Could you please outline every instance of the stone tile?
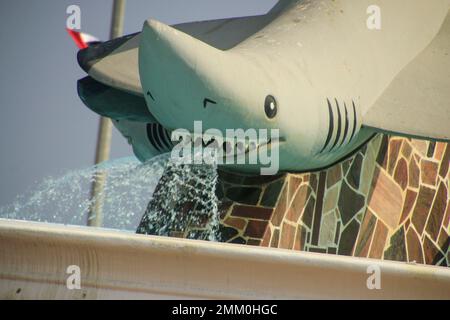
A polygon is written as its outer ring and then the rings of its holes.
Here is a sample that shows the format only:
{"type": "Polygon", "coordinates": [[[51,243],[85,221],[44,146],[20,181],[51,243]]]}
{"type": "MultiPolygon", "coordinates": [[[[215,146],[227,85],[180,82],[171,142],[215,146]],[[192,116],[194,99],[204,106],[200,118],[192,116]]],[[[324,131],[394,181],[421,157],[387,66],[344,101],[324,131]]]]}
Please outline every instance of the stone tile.
{"type": "Polygon", "coordinates": [[[406,244],[404,228],[402,227],[391,237],[390,244],[390,245],[384,254],[384,259],[396,261],[407,261],[406,244]]]}
{"type": "Polygon", "coordinates": [[[341,164],[339,164],[334,166],[327,171],[327,187],[328,189],[335,185],[337,183],[342,179],[342,171],[341,164]]]}
{"type": "Polygon", "coordinates": [[[326,248],[310,247],[309,252],[318,253],[326,254],[327,253],[327,249],[326,248]]]}
{"type": "Polygon", "coordinates": [[[349,159],[342,162],[342,168],[344,177],[347,174],[348,170],[349,169],[352,162],[352,159],[349,159]]]}
{"type": "Polygon", "coordinates": [[[231,216],[235,217],[250,218],[264,220],[268,220],[270,219],[272,215],[273,209],[258,207],[242,205],[235,205],[232,211],[231,216]]]}
{"type": "Polygon", "coordinates": [[[441,260],[444,256],[435,245],[428,236],[425,236],[423,243],[423,247],[424,251],[425,259],[426,264],[435,265],[441,260]]]}
{"type": "Polygon", "coordinates": [[[241,185],[244,179],[244,176],[239,174],[237,174],[222,170],[219,169],[218,172],[218,177],[220,181],[229,183],[241,185]]]}
{"type": "Polygon", "coordinates": [[[295,196],[295,197],[292,202],[291,206],[286,216],[287,219],[293,222],[297,222],[299,218],[303,212],[311,193],[310,187],[307,185],[302,185],[299,189],[295,196]]]}
{"type": "Polygon", "coordinates": [[[346,255],[351,256],[353,251],[360,226],[358,222],[356,220],[352,220],[349,224],[344,230],[341,235],[339,243],[338,252],[339,255],[346,255]]]}
{"type": "Polygon", "coordinates": [[[323,216],[321,226],[319,238],[319,246],[323,247],[332,246],[336,243],[334,241],[335,237],[335,233],[336,229],[337,219],[333,211],[323,216]]]}
{"type": "Polygon", "coordinates": [[[449,235],[444,228],[442,228],[438,239],[437,243],[442,252],[447,253],[445,252],[449,251],[450,240],[450,236],[449,235]]]}
{"type": "Polygon", "coordinates": [[[391,139],[389,145],[388,170],[387,168],[387,171],[391,176],[397,163],[398,158],[400,151],[400,149],[402,144],[402,140],[400,139],[391,139]]]}
{"type": "Polygon", "coordinates": [[[233,203],[230,201],[221,201],[219,204],[218,209],[219,215],[220,213],[220,218],[221,220],[225,219],[225,218],[229,212],[231,207],[232,207],[233,203]]]}
{"type": "Polygon", "coordinates": [[[411,213],[415,203],[417,196],[417,192],[413,191],[408,189],[406,193],[405,199],[403,205],[402,214],[399,225],[400,224],[402,224],[407,218],[411,213]]]}
{"type": "Polygon", "coordinates": [[[386,169],[387,165],[387,160],[388,156],[387,155],[389,143],[389,136],[384,134],[382,140],[378,155],[376,160],[379,165],[383,168],[386,169]]]}
{"type": "Polygon", "coordinates": [[[334,241],[335,245],[338,245],[340,239],[341,231],[341,221],[338,221],[336,225],[335,237],[334,241]]]}
{"type": "Polygon", "coordinates": [[[363,220],[359,234],[355,250],[355,256],[362,257],[367,257],[373,234],[377,220],[375,216],[371,213],[372,212],[368,209],[363,220]]]}
{"type": "Polygon", "coordinates": [[[314,213],[315,205],[315,198],[311,196],[309,199],[304,211],[303,215],[302,215],[301,219],[304,224],[310,228],[312,228],[312,222],[314,213]]]}
{"type": "Polygon", "coordinates": [[[447,144],[442,142],[437,142],[435,150],[434,159],[438,161],[441,161],[445,152],[445,150],[447,146],[447,144]]]}
{"type": "Polygon", "coordinates": [[[260,204],[263,206],[268,207],[275,207],[276,205],[282,190],[285,182],[284,179],[280,179],[268,185],[265,190],[260,204]]]}
{"type": "Polygon", "coordinates": [[[436,181],[438,169],[438,164],[424,159],[422,159],[421,164],[421,177],[422,183],[429,185],[434,186],[436,185],[436,181]]]}
{"type": "Polygon", "coordinates": [[[447,189],[444,183],[441,182],[437,191],[435,198],[428,221],[426,227],[426,231],[430,236],[432,240],[437,241],[443,220],[446,209],[447,201],[447,189]]]}
{"type": "Polygon", "coordinates": [[[243,219],[229,217],[225,219],[224,223],[229,226],[235,228],[239,230],[244,230],[245,227],[247,223],[247,221],[243,219]]]}
{"type": "Polygon", "coordinates": [[[324,199],[323,212],[326,213],[330,211],[335,209],[337,205],[337,202],[339,194],[339,186],[336,185],[336,186],[331,189],[330,189],[327,191],[324,199]]]}
{"type": "Polygon", "coordinates": [[[288,204],[290,204],[296,192],[299,188],[299,187],[302,182],[302,178],[298,176],[294,176],[292,174],[289,178],[289,189],[288,200],[288,204]]]}
{"type": "Polygon", "coordinates": [[[381,259],[383,256],[385,246],[388,234],[388,228],[379,220],[378,220],[376,225],[375,230],[372,241],[372,244],[370,249],[369,258],[381,259]]]}
{"type": "Polygon", "coordinates": [[[247,245],[254,246],[260,246],[261,242],[261,240],[255,239],[250,239],[247,241],[247,245]]]}
{"type": "Polygon", "coordinates": [[[365,207],[365,197],[357,193],[346,184],[345,180],[342,184],[341,189],[340,196],[338,201],[338,205],[342,220],[345,226],[350,220],[352,220],[355,215],[365,207]]]}
{"type": "Polygon", "coordinates": [[[247,243],[247,242],[244,238],[240,237],[238,237],[234,239],[229,242],[230,243],[244,245],[248,244],[247,243]]]}
{"type": "Polygon", "coordinates": [[[422,157],[426,157],[427,156],[428,146],[428,142],[424,140],[414,139],[412,139],[411,142],[412,145],[415,150],[419,152],[419,153],[422,157]]]}
{"type": "Polygon", "coordinates": [[[274,210],[271,221],[273,225],[278,227],[280,226],[283,219],[288,208],[287,205],[287,197],[288,189],[287,184],[285,184],[280,197],[277,204],[276,208],[274,210]]]}
{"type": "Polygon", "coordinates": [[[273,248],[278,248],[280,236],[280,232],[279,229],[275,229],[273,232],[272,239],[271,237],[270,247],[273,248]]]}
{"type": "Polygon", "coordinates": [[[414,158],[411,158],[409,165],[409,171],[408,178],[409,176],[408,182],[409,180],[409,187],[413,188],[417,188],[419,187],[420,179],[420,171],[419,167],[414,158]]]}
{"type": "Polygon", "coordinates": [[[412,149],[410,143],[406,140],[404,140],[401,152],[401,153],[408,161],[410,158],[412,153],[412,149]]]}
{"type": "Polygon", "coordinates": [[[362,155],[358,153],[355,157],[349,171],[348,172],[347,177],[347,181],[351,187],[352,186],[354,189],[358,190],[360,186],[361,168],[362,170],[363,157],[362,155]]]}
{"type": "Polygon", "coordinates": [[[432,158],[434,155],[435,150],[436,146],[436,142],[434,141],[430,141],[428,146],[427,155],[428,158],[432,158]]]}
{"type": "Polygon", "coordinates": [[[265,247],[270,247],[270,243],[272,236],[272,232],[270,227],[267,227],[262,240],[260,246],[265,247]]]}
{"type": "Polygon", "coordinates": [[[304,251],[306,240],[306,230],[300,225],[297,226],[297,227],[294,245],[294,250],[304,251]]]}
{"type": "Polygon", "coordinates": [[[420,189],[416,203],[415,207],[412,214],[412,223],[415,227],[419,234],[422,235],[428,215],[430,211],[435,193],[435,190],[434,190],[424,186],[420,188],[420,189]]]}
{"type": "Polygon", "coordinates": [[[369,208],[392,229],[394,229],[398,226],[403,205],[402,189],[390,178],[386,174],[383,170],[376,170],[379,172],[375,176],[377,180],[373,182],[374,186],[373,191],[369,201],[369,208]]]}
{"type": "Polygon", "coordinates": [[[245,236],[249,236],[247,237],[262,239],[266,230],[268,226],[268,221],[249,220],[245,231],[245,236]]]}
{"type": "Polygon", "coordinates": [[[231,200],[242,204],[253,205],[257,205],[261,194],[261,190],[260,188],[252,187],[230,187],[230,188],[226,190],[226,197],[231,200]]]}
{"type": "Polygon", "coordinates": [[[395,171],[394,175],[394,179],[400,186],[403,190],[405,190],[408,184],[408,165],[405,159],[401,158],[398,162],[395,171]]]}
{"type": "Polygon", "coordinates": [[[337,252],[337,248],[333,247],[329,247],[327,251],[328,254],[336,254],[337,252]]]}
{"type": "Polygon", "coordinates": [[[221,241],[223,242],[227,242],[232,239],[236,236],[238,235],[238,231],[235,229],[230,227],[226,227],[221,225],[219,229],[220,237],[221,241]]]}
{"type": "Polygon", "coordinates": [[[292,249],[294,244],[296,228],[293,226],[289,224],[285,223],[283,223],[281,231],[280,239],[279,248],[288,249],[292,249]]]}
{"type": "Polygon", "coordinates": [[[312,244],[318,246],[321,223],[324,195],[324,194],[326,187],[326,172],[322,171],[319,175],[319,185],[318,183],[316,202],[314,211],[312,240],[311,242],[312,244]]]}
{"type": "Polygon", "coordinates": [[[417,263],[424,263],[424,260],[422,250],[422,245],[419,237],[414,229],[415,228],[409,228],[406,235],[407,241],[408,261],[411,262],[415,261],[417,263]]]}
{"type": "Polygon", "coordinates": [[[448,229],[450,225],[450,198],[447,204],[447,208],[446,213],[443,220],[443,226],[448,229]]]}
{"type": "Polygon", "coordinates": [[[316,173],[312,173],[311,172],[310,177],[309,183],[313,191],[316,191],[317,190],[318,178],[316,173]]]}
{"type": "Polygon", "coordinates": [[[450,144],[447,144],[447,146],[441,161],[439,171],[439,175],[443,178],[445,178],[448,172],[450,163],[450,144]]]}

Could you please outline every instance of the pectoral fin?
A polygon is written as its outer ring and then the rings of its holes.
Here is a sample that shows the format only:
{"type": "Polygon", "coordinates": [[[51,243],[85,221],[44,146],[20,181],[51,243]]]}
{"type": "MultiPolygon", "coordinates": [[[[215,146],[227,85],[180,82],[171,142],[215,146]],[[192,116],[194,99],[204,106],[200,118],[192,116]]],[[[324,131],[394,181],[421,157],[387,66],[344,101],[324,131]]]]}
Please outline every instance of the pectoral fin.
{"type": "Polygon", "coordinates": [[[364,116],[363,122],[366,127],[371,127],[377,131],[386,132],[417,138],[423,138],[441,141],[450,141],[450,11],[438,34],[428,47],[400,72],[383,94],[364,116]]]}

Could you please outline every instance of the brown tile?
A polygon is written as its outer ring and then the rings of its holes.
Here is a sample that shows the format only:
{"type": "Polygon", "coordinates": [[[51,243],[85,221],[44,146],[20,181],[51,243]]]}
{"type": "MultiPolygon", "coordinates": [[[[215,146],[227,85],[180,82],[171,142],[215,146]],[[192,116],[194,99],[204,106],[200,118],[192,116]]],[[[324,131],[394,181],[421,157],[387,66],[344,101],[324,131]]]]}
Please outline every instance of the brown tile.
{"type": "Polygon", "coordinates": [[[373,234],[377,220],[375,216],[371,213],[369,208],[366,213],[363,221],[361,226],[357,242],[355,250],[355,256],[362,257],[367,257],[373,234]]]}
{"type": "Polygon", "coordinates": [[[280,239],[279,248],[288,249],[292,249],[294,244],[296,228],[293,226],[286,223],[283,223],[283,225],[281,231],[280,239]]]}
{"type": "Polygon", "coordinates": [[[405,190],[408,184],[408,167],[407,163],[405,159],[401,158],[398,162],[395,170],[394,177],[395,181],[399,184],[402,189],[405,190]]]}
{"type": "Polygon", "coordinates": [[[303,215],[302,215],[301,219],[304,224],[310,228],[312,228],[312,222],[314,213],[315,203],[315,198],[311,196],[309,199],[304,211],[303,215]]]}
{"type": "Polygon", "coordinates": [[[285,214],[287,209],[288,209],[287,204],[287,199],[288,187],[286,183],[282,191],[281,195],[275,208],[272,216],[271,221],[274,226],[278,227],[280,226],[285,214]]]}
{"type": "Polygon", "coordinates": [[[342,171],[341,164],[339,164],[334,166],[327,171],[327,187],[328,189],[335,185],[337,183],[342,179],[342,171]]]}
{"type": "Polygon", "coordinates": [[[406,243],[405,232],[404,228],[400,226],[400,229],[395,232],[392,236],[390,240],[390,245],[385,251],[384,255],[384,259],[396,261],[407,261],[406,243]]]}
{"type": "Polygon", "coordinates": [[[220,219],[222,220],[226,217],[228,213],[230,208],[231,208],[233,203],[229,201],[224,201],[220,202],[218,209],[220,215],[220,219]]]}
{"type": "Polygon", "coordinates": [[[401,153],[405,158],[409,160],[412,153],[412,149],[410,144],[405,138],[402,148],[401,153]]]}
{"type": "Polygon", "coordinates": [[[245,236],[249,236],[247,237],[262,239],[266,230],[268,226],[268,222],[267,221],[249,220],[245,231],[245,236]]]}
{"type": "Polygon", "coordinates": [[[379,174],[374,176],[378,178],[374,183],[374,188],[369,203],[370,209],[392,229],[396,229],[399,223],[401,212],[402,214],[403,201],[402,190],[383,170],[379,170],[379,174]]]}
{"type": "Polygon", "coordinates": [[[387,165],[388,156],[389,136],[385,134],[384,133],[381,144],[377,157],[376,161],[382,168],[386,169],[387,165]]]}
{"type": "Polygon", "coordinates": [[[419,192],[415,207],[412,214],[412,222],[419,234],[422,235],[428,215],[430,211],[435,193],[435,190],[429,188],[422,185],[419,192]]]}
{"type": "Polygon", "coordinates": [[[435,150],[434,159],[441,161],[443,157],[447,144],[448,143],[438,142],[437,141],[435,150]]]}
{"type": "Polygon", "coordinates": [[[398,139],[391,139],[390,143],[389,144],[389,150],[388,165],[388,169],[387,171],[391,176],[393,172],[397,162],[398,157],[402,143],[402,140],[398,139]]]}
{"type": "Polygon", "coordinates": [[[271,237],[270,247],[273,248],[278,248],[279,243],[280,233],[279,229],[275,229],[273,232],[272,239],[271,237]]]}
{"type": "Polygon", "coordinates": [[[235,228],[239,230],[244,230],[245,227],[247,222],[246,221],[246,220],[238,218],[229,217],[223,222],[227,225],[235,228]]]}
{"type": "Polygon", "coordinates": [[[428,146],[428,142],[424,140],[414,139],[413,140],[412,138],[411,143],[415,150],[417,150],[422,157],[426,157],[427,156],[428,146]]]}
{"type": "Polygon", "coordinates": [[[317,191],[317,199],[314,211],[313,227],[312,234],[312,239],[311,243],[317,246],[319,241],[320,227],[321,226],[322,214],[323,202],[326,185],[326,172],[322,171],[319,175],[319,183],[317,191]]]}
{"type": "Polygon", "coordinates": [[[290,175],[289,180],[289,190],[288,201],[288,205],[289,205],[293,198],[300,185],[302,182],[302,178],[298,176],[290,175]]]}
{"type": "Polygon", "coordinates": [[[422,183],[434,186],[436,185],[436,181],[438,169],[438,164],[424,159],[422,159],[421,164],[421,175],[422,183]]]}
{"type": "Polygon", "coordinates": [[[450,199],[447,204],[447,208],[445,216],[443,220],[443,226],[448,229],[450,224],[450,199]]]}
{"type": "Polygon", "coordinates": [[[425,259],[426,264],[432,265],[436,265],[444,256],[443,255],[436,246],[430,239],[427,235],[425,238],[423,244],[425,259]]]}
{"type": "Polygon", "coordinates": [[[386,226],[379,220],[378,219],[373,236],[372,243],[370,250],[369,256],[370,258],[381,259],[383,256],[385,246],[387,238],[388,232],[388,230],[386,226]]]}
{"type": "Polygon", "coordinates": [[[312,190],[316,191],[317,190],[317,186],[318,178],[316,173],[311,173],[310,175],[310,179],[309,183],[312,189],[312,190]]]}
{"type": "Polygon", "coordinates": [[[423,255],[422,250],[422,245],[419,237],[414,229],[415,228],[409,228],[409,229],[406,236],[407,240],[408,261],[411,262],[415,261],[418,263],[424,263],[423,255]]]}
{"type": "Polygon", "coordinates": [[[445,178],[448,172],[450,163],[450,144],[447,144],[447,146],[441,161],[439,171],[439,175],[443,178],[445,178]]]}
{"type": "Polygon", "coordinates": [[[338,249],[338,254],[341,255],[346,255],[351,256],[356,243],[356,239],[359,231],[360,225],[354,218],[345,228],[342,233],[340,239],[338,249]]]}
{"type": "Polygon", "coordinates": [[[294,250],[303,251],[305,246],[306,240],[306,230],[300,225],[298,225],[297,227],[296,236],[295,234],[294,250]]]}
{"type": "Polygon", "coordinates": [[[260,246],[263,247],[268,247],[270,246],[270,242],[272,235],[271,228],[269,227],[267,227],[262,240],[260,246]]]}
{"type": "Polygon", "coordinates": [[[450,236],[446,231],[444,228],[442,228],[438,239],[437,243],[439,247],[444,253],[448,251],[449,250],[450,240],[450,236]]]}
{"type": "Polygon", "coordinates": [[[426,232],[430,235],[432,240],[437,241],[443,220],[446,209],[447,201],[447,189],[444,183],[441,182],[438,189],[428,220],[426,227],[426,232]]]}
{"type": "Polygon", "coordinates": [[[303,211],[304,207],[305,207],[311,193],[310,187],[307,185],[302,185],[299,189],[294,198],[290,208],[286,216],[287,219],[293,222],[297,222],[303,211]]]}
{"type": "Polygon", "coordinates": [[[403,205],[402,215],[400,220],[400,224],[403,223],[410,214],[411,213],[415,203],[417,196],[417,192],[413,191],[408,189],[406,193],[405,199],[403,205]]]}
{"type": "Polygon", "coordinates": [[[409,165],[409,173],[408,178],[409,176],[409,187],[413,188],[417,188],[419,187],[420,177],[420,171],[419,167],[414,158],[411,158],[409,165]]]}
{"type": "Polygon", "coordinates": [[[270,219],[272,215],[273,209],[259,207],[243,205],[235,205],[232,211],[231,216],[235,217],[250,218],[264,220],[268,220],[270,219]]]}

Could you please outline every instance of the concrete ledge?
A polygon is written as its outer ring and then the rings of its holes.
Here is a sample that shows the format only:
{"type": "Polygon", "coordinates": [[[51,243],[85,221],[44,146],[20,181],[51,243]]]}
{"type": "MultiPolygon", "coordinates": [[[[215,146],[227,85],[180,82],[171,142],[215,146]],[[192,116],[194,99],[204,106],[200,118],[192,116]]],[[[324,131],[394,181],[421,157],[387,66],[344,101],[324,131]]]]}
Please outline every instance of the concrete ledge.
{"type": "Polygon", "coordinates": [[[384,261],[245,246],[145,236],[113,231],[14,221],[0,220],[0,299],[97,299],[174,298],[193,299],[197,298],[228,299],[288,299],[295,298],[356,299],[450,299],[450,269],[445,268],[384,261]],[[67,275],[66,270],[69,265],[78,265],[81,270],[81,290],[68,290],[66,286],[67,275]],[[366,284],[368,277],[367,268],[372,265],[378,265],[381,269],[381,290],[368,290],[366,284]]]}

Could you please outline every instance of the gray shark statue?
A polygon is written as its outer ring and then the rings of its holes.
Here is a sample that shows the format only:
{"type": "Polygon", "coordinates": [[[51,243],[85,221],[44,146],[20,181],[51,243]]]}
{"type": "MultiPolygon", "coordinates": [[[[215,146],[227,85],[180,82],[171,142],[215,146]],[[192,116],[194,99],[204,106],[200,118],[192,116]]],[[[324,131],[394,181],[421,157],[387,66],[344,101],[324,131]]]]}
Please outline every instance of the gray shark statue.
{"type": "MultiPolygon", "coordinates": [[[[78,82],[79,96],[88,107],[101,115],[111,118],[118,129],[130,142],[137,157],[143,161],[172,149],[174,145],[171,136],[172,131],[181,128],[193,132],[195,121],[202,121],[203,129],[215,128],[221,132],[231,128],[279,129],[279,139],[267,142],[264,147],[279,149],[279,170],[297,172],[323,169],[349,157],[378,132],[439,141],[450,141],[450,0],[281,0],[266,15],[187,23],[171,26],[150,19],[144,23],[142,32],[92,46],[79,52],[77,61],[89,76],[78,82]],[[379,27],[370,26],[371,8],[378,9],[379,27]]],[[[240,165],[229,168],[251,173],[260,165],[240,165]]]]}

